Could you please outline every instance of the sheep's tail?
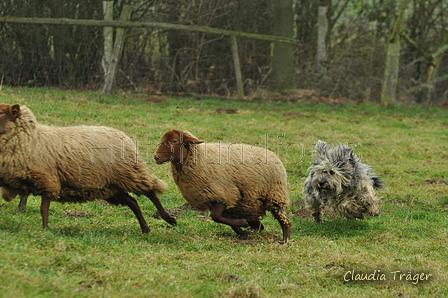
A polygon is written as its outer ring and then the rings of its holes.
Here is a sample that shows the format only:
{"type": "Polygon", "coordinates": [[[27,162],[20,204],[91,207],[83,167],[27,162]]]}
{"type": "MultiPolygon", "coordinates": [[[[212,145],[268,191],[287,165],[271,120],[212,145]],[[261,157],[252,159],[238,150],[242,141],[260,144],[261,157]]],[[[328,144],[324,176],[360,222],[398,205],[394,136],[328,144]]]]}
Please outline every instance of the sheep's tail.
{"type": "Polygon", "coordinates": [[[165,181],[157,179],[156,178],[154,187],[153,191],[157,194],[161,194],[163,193],[167,190],[168,186],[168,185],[165,181]]]}

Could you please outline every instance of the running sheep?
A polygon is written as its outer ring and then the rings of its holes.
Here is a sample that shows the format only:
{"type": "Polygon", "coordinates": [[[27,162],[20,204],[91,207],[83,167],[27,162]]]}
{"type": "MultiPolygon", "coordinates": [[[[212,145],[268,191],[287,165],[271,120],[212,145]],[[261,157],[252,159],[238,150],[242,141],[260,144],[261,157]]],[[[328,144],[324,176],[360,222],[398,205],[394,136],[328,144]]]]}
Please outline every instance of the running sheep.
{"type": "Polygon", "coordinates": [[[270,211],[280,224],[283,232],[283,243],[287,242],[290,237],[291,225],[286,213],[290,203],[287,191],[287,177],[285,169],[279,158],[272,152],[264,148],[243,144],[205,143],[187,132],[174,130],[164,133],[154,158],[158,165],[170,161],[173,178],[184,198],[194,207],[202,211],[209,210],[212,219],[216,222],[228,225],[241,237],[247,237],[247,232],[240,227],[249,227],[260,231],[264,228],[260,220],[265,215],[266,211],[270,211]]]}
{"type": "Polygon", "coordinates": [[[38,123],[31,110],[24,106],[4,104],[0,104],[0,185],[6,192],[2,197],[12,200],[16,194],[23,195],[33,194],[42,196],[40,209],[42,218],[43,228],[48,228],[48,212],[51,201],[79,203],[97,200],[105,200],[111,204],[128,206],[133,212],[138,220],[143,233],[148,233],[149,229],[136,199],[128,194],[146,195],[154,204],[164,220],[173,226],[177,222],[165,211],[157,195],[164,192],[167,187],[166,183],[149,174],[146,164],[136,153],[136,147],[132,140],[122,132],[116,129],[102,126],[79,126],[65,127],[49,126],[38,123]]]}

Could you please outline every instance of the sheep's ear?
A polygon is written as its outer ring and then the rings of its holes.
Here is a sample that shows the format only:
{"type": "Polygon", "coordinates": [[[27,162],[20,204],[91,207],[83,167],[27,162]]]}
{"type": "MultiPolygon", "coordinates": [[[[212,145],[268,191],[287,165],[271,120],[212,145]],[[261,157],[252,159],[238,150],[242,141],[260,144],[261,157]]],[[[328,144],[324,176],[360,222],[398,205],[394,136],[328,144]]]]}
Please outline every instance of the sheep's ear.
{"type": "Polygon", "coordinates": [[[11,107],[11,114],[15,116],[16,115],[20,112],[20,105],[16,104],[12,106],[11,107]]]}
{"type": "Polygon", "coordinates": [[[16,105],[12,105],[10,110],[12,115],[15,116],[17,116],[19,114],[20,110],[20,105],[18,104],[14,104],[16,105]]]}
{"type": "Polygon", "coordinates": [[[183,138],[182,143],[189,145],[190,144],[198,144],[203,143],[205,142],[200,140],[188,133],[183,133],[183,138]]]}

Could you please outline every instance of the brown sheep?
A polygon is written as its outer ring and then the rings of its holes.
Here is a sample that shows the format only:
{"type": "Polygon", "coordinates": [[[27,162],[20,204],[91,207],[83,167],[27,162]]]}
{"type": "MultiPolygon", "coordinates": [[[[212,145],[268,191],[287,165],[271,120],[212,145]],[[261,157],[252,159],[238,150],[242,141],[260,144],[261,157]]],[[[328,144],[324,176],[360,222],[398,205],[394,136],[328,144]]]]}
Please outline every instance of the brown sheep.
{"type": "Polygon", "coordinates": [[[247,233],[240,227],[249,227],[260,230],[264,228],[260,220],[269,210],[279,222],[283,232],[283,243],[287,242],[290,237],[290,222],[286,214],[290,202],[287,191],[287,178],[285,169],[277,156],[269,150],[244,144],[204,143],[187,132],[173,130],[165,133],[162,138],[154,158],[158,164],[170,162],[174,180],[185,199],[194,207],[200,210],[210,210],[212,219],[216,222],[228,225],[241,237],[246,237],[247,233]]]}
{"type": "Polygon", "coordinates": [[[40,209],[44,228],[48,228],[48,209],[51,201],[80,203],[97,200],[105,200],[114,205],[126,205],[131,209],[137,218],[143,233],[148,233],[149,229],[136,199],[128,194],[145,195],[153,202],[164,220],[173,225],[177,223],[165,210],[156,194],[163,193],[167,187],[166,183],[149,174],[146,164],[136,153],[136,147],[132,140],[121,131],[109,127],[99,126],[81,126],[65,127],[49,126],[37,123],[36,119],[32,112],[24,106],[4,104],[0,104],[0,186],[7,189],[7,199],[11,199],[17,194],[29,194],[40,195],[42,199],[40,209]]]}

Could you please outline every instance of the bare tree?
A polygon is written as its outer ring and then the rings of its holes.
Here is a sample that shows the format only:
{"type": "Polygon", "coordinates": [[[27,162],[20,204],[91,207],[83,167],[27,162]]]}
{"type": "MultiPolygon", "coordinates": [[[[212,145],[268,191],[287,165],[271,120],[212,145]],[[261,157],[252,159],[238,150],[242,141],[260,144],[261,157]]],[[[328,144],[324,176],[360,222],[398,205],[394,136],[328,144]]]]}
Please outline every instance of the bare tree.
{"type": "Polygon", "coordinates": [[[395,102],[396,90],[398,81],[398,77],[400,57],[401,42],[400,35],[403,25],[403,21],[405,10],[410,0],[406,0],[401,3],[397,16],[394,21],[388,38],[387,49],[386,61],[382,91],[381,98],[381,102],[386,105],[390,105],[395,102]]]}

